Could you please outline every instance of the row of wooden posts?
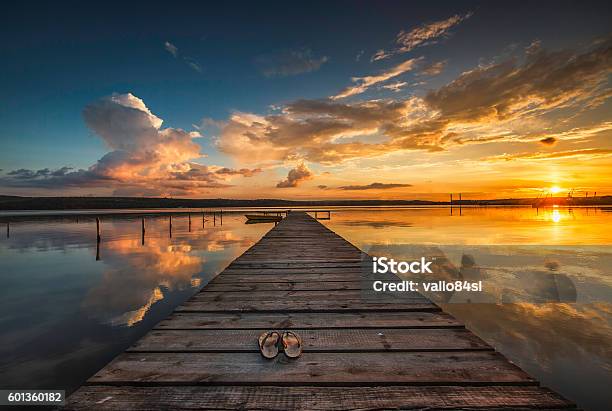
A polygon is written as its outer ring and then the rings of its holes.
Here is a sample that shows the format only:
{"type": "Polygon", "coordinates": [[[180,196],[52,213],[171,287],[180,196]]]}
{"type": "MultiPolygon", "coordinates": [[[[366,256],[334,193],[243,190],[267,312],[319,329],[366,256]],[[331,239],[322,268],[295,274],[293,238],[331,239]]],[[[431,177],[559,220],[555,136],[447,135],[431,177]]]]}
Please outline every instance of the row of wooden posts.
{"type": "MultiPolygon", "coordinates": [[[[98,244],[101,240],[100,218],[96,216],[96,236],[98,244]]],[[[213,224],[216,225],[217,215],[219,216],[220,224],[223,225],[223,211],[221,210],[217,212],[212,212],[213,218],[213,224]]],[[[141,230],[142,244],[144,244],[145,234],[146,230],[145,223],[145,219],[143,216],[141,219],[141,230]]],[[[169,236],[172,237],[172,213],[169,216],[169,236]]],[[[188,216],[188,231],[191,232],[192,224],[191,212],[188,216]]],[[[202,212],[202,227],[203,229],[205,224],[206,218],[206,213],[202,212]]],[[[7,224],[7,231],[8,229],[8,222],[7,224]]]]}
{"type": "MultiPolygon", "coordinates": [[[[96,236],[97,240],[96,245],[96,261],[100,261],[100,245],[101,241],[100,218],[96,216],[96,236]]],[[[141,244],[144,245],[145,243],[145,232],[146,234],[145,218],[141,216],[141,244]]],[[[217,213],[219,216],[221,226],[223,223],[223,211],[221,210],[218,212],[213,212],[213,224],[216,225],[217,213]]],[[[169,237],[172,238],[172,213],[169,216],[169,237]]],[[[191,214],[188,214],[188,229],[190,233],[192,224],[191,214]]],[[[205,213],[202,213],[202,227],[204,228],[205,223],[206,219],[205,217],[205,213]]],[[[8,222],[7,225],[8,228],[8,222]]]]}
{"type": "MultiPolygon", "coordinates": [[[[459,210],[459,216],[462,216],[462,193],[459,193],[459,198],[458,202],[459,210]]],[[[453,193],[450,193],[450,214],[452,217],[453,213],[453,193]]]]}

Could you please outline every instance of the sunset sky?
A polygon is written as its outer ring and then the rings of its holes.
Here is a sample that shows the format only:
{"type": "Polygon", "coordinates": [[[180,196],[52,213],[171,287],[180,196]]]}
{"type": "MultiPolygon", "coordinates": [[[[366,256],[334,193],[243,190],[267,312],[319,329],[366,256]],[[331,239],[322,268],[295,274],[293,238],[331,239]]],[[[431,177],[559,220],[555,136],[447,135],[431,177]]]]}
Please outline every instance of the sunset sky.
{"type": "Polygon", "coordinates": [[[4,5],[0,36],[0,195],[88,195],[316,199],[353,198],[446,199],[449,192],[464,192],[464,198],[531,197],[550,190],[561,196],[571,189],[577,193],[612,194],[612,52],[612,11],[607,2],[436,2],[380,1],[197,3],[132,4],[125,2],[22,4],[4,5]]]}

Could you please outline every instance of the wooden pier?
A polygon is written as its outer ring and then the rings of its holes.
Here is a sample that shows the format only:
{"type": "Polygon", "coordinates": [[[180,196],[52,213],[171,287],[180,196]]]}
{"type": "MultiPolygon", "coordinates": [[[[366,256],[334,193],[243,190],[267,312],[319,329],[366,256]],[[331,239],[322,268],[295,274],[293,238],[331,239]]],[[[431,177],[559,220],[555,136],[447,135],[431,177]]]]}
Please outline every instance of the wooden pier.
{"type": "Polygon", "coordinates": [[[211,409],[323,410],[372,409],[572,409],[573,404],[538,383],[433,303],[418,294],[398,304],[367,301],[360,296],[361,251],[305,213],[292,212],[257,243],[233,262],[215,279],[126,351],[93,376],[67,400],[66,409],[118,409],[122,410],[211,409]],[[303,337],[305,350],[299,359],[289,359],[282,354],[271,360],[264,359],[258,352],[257,338],[263,331],[291,329],[303,337]]]}

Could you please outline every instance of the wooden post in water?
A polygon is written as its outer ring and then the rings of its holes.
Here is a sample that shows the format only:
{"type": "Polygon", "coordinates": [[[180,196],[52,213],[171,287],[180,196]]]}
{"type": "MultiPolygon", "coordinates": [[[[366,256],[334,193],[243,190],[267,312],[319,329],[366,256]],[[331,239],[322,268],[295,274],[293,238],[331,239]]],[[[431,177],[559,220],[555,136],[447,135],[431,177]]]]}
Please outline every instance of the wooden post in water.
{"type": "Polygon", "coordinates": [[[169,237],[172,238],[172,215],[170,215],[169,218],[169,237]]]}
{"type": "Polygon", "coordinates": [[[141,224],[141,244],[144,245],[145,243],[145,221],[144,217],[142,217],[141,224]]]}
{"type": "Polygon", "coordinates": [[[96,217],[96,221],[97,237],[97,243],[100,243],[101,239],[100,230],[100,221],[98,217],[96,217]]]}
{"type": "Polygon", "coordinates": [[[10,238],[10,222],[7,221],[6,228],[6,237],[9,238],[10,238]]]}
{"type": "Polygon", "coordinates": [[[206,213],[202,212],[202,228],[206,227],[205,226],[205,214],[206,213]]]}
{"type": "Polygon", "coordinates": [[[97,241],[96,246],[96,261],[99,261],[100,259],[100,241],[97,241]]]}
{"type": "Polygon", "coordinates": [[[220,213],[220,225],[223,225],[223,211],[221,208],[220,213]]]}
{"type": "Polygon", "coordinates": [[[459,205],[460,217],[462,214],[462,193],[459,193],[459,205]]]}
{"type": "Polygon", "coordinates": [[[216,212],[213,211],[213,223],[215,227],[216,225],[216,212]]]}
{"type": "Polygon", "coordinates": [[[191,232],[191,214],[188,214],[188,231],[191,232]]]}

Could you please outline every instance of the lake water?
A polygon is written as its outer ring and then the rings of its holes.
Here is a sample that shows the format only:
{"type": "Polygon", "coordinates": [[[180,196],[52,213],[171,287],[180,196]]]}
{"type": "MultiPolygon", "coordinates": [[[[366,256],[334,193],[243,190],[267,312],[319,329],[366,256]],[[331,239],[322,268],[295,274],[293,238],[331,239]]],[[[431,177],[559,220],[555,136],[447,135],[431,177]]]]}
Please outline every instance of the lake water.
{"type": "MultiPolygon", "coordinates": [[[[245,224],[241,213],[226,213],[222,221],[208,217],[203,223],[201,214],[193,214],[190,228],[187,216],[173,217],[171,238],[167,216],[147,217],[144,244],[141,238],[141,218],[132,215],[104,216],[101,222],[101,244],[96,246],[95,219],[91,216],[22,217],[10,224],[10,236],[0,235],[0,299],[3,308],[0,312],[0,388],[37,388],[73,390],[200,288],[271,228],[271,224],[245,224]]],[[[560,260],[578,294],[577,303],[540,303],[528,300],[510,304],[489,303],[469,304],[450,301],[442,307],[465,323],[473,331],[545,385],[573,400],[587,410],[609,409],[612,399],[609,387],[612,383],[612,283],[608,261],[612,239],[612,208],[541,209],[506,207],[453,209],[433,207],[416,208],[335,208],[331,220],[322,222],[365,251],[375,253],[395,252],[403,246],[470,247],[501,245],[525,256],[533,254],[530,250],[557,247],[569,258],[580,259],[575,262],[560,260]]]]}

